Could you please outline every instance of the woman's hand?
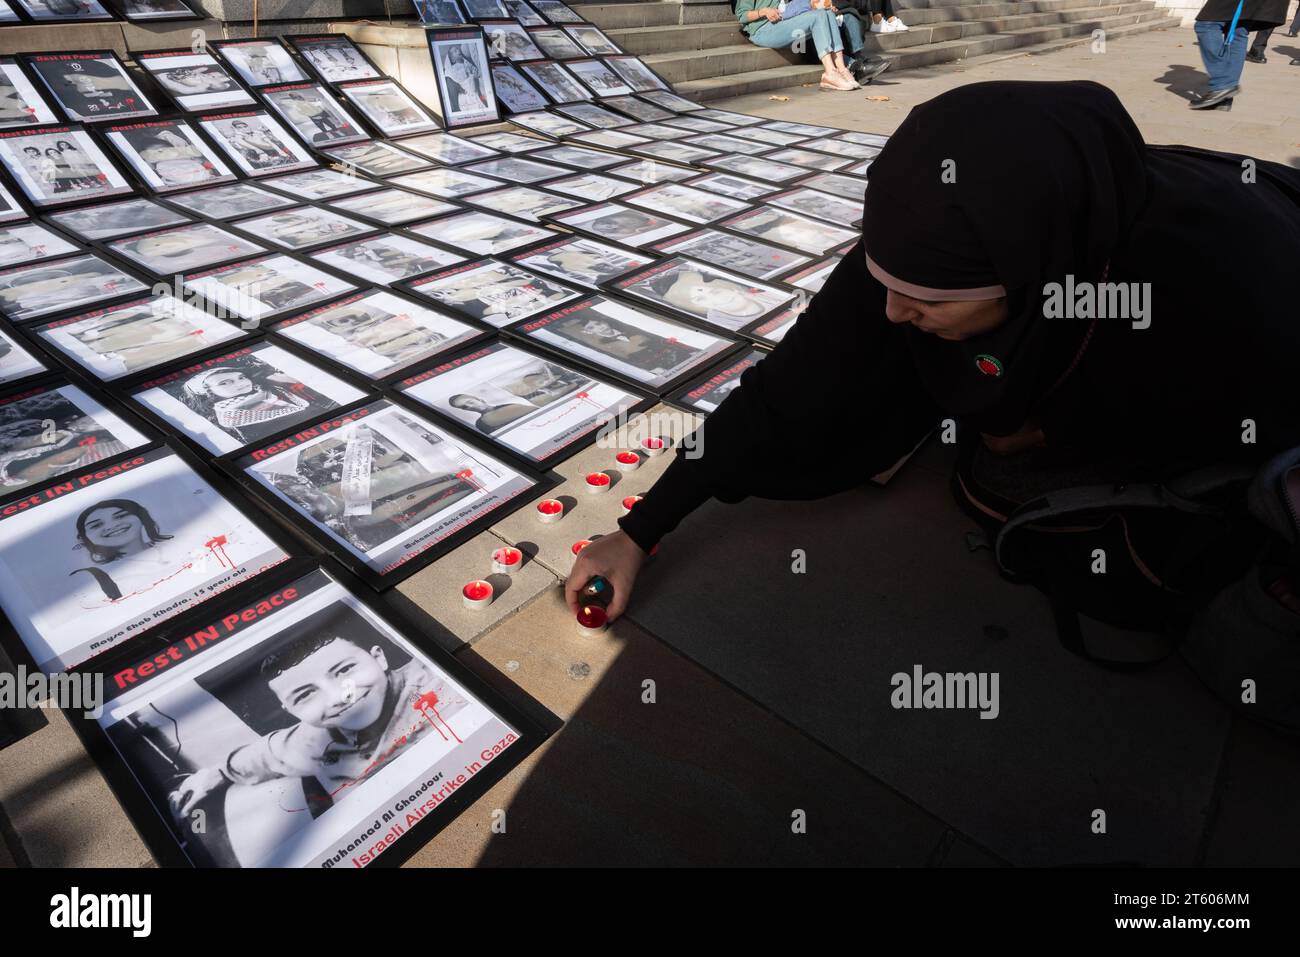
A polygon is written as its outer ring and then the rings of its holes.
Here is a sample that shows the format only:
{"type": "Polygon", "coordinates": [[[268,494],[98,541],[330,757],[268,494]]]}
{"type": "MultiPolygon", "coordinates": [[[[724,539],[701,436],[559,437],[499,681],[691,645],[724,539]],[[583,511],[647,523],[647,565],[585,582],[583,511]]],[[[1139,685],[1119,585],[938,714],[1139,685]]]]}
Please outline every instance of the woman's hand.
{"type": "Polygon", "coordinates": [[[754,19],[764,18],[770,22],[778,22],[781,18],[780,11],[776,8],[767,7],[769,8],[762,8],[756,11],[757,15],[754,19]]]}
{"type": "Polygon", "coordinates": [[[566,602],[573,613],[577,614],[580,603],[580,593],[592,577],[599,575],[609,581],[614,591],[613,600],[606,610],[611,622],[619,618],[626,608],[637,576],[646,556],[639,546],[621,530],[595,540],[580,551],[566,582],[565,591],[566,602]]]}

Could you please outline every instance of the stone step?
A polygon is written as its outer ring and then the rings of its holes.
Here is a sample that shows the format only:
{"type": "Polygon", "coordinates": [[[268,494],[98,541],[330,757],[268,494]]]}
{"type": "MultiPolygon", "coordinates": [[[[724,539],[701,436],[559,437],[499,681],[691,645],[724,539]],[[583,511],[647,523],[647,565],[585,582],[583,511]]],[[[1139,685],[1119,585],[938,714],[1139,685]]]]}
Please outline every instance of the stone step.
{"type": "MultiPolygon", "coordinates": [[[[993,35],[967,41],[950,41],[884,55],[893,61],[891,71],[948,62],[967,61],[977,57],[1001,58],[1007,55],[1044,53],[1090,41],[1092,30],[1098,26],[1106,30],[1108,42],[1130,35],[1156,29],[1168,29],[1179,25],[1179,18],[1166,16],[1166,11],[1153,9],[1141,14],[1130,14],[1123,17],[1103,18],[1093,23],[1062,25],[1055,35],[1043,35],[1049,30],[1040,28],[1003,35],[993,35]]],[[[814,64],[794,64],[787,62],[762,69],[690,79],[675,84],[675,89],[681,95],[701,102],[817,82],[821,74],[821,66],[814,64]]]]}
{"type": "Polygon", "coordinates": [[[575,4],[571,8],[585,20],[606,30],[731,21],[735,22],[731,3],[715,2],[685,4],[660,0],[633,2],[588,4],[575,4]]]}

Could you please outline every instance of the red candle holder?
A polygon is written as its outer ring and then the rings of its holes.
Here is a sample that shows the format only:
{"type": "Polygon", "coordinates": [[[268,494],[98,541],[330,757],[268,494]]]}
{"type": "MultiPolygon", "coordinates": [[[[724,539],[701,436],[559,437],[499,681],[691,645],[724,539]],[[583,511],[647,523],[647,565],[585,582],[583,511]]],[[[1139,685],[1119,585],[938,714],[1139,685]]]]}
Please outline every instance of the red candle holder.
{"type": "Polygon", "coordinates": [[[656,456],[662,454],[666,448],[666,444],[662,438],[656,437],[646,437],[641,440],[640,445],[641,449],[649,456],[656,456]]]}
{"type": "Polygon", "coordinates": [[[630,472],[636,470],[641,465],[641,458],[636,452],[630,451],[621,451],[615,456],[617,468],[622,472],[630,472]]]}
{"type": "Polygon", "coordinates": [[[594,472],[586,475],[585,482],[588,493],[595,494],[602,494],[608,491],[611,486],[611,478],[606,472],[594,472]]]}
{"type": "Polygon", "coordinates": [[[621,502],[622,508],[621,514],[626,515],[638,502],[642,500],[643,496],[639,495],[630,495],[623,498],[621,502]]]}
{"type": "Polygon", "coordinates": [[[472,610],[480,610],[490,605],[493,599],[493,587],[489,582],[482,580],[475,580],[466,584],[462,590],[463,605],[472,610]]]}
{"type": "Polygon", "coordinates": [[[546,499],[539,502],[536,507],[537,518],[541,523],[548,524],[557,522],[563,517],[564,509],[563,503],[555,499],[546,499]]]}
{"type": "Polygon", "coordinates": [[[521,567],[523,554],[520,549],[508,546],[504,546],[495,550],[492,555],[492,569],[495,574],[511,574],[521,567]]]}
{"type": "Polygon", "coordinates": [[[604,632],[608,625],[608,617],[604,608],[594,605],[580,607],[576,619],[577,631],[584,636],[595,636],[604,632]]]}
{"type": "Polygon", "coordinates": [[[591,544],[591,540],[583,539],[574,543],[571,547],[572,554],[576,556],[582,549],[591,544]]]}

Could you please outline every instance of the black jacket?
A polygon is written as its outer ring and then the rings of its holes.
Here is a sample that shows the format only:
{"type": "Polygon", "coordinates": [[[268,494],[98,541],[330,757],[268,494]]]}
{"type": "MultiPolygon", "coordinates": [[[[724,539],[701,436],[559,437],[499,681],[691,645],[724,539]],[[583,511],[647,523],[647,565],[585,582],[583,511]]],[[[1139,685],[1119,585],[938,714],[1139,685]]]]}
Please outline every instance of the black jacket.
{"type": "MultiPolygon", "coordinates": [[[[1289,0],[1244,0],[1238,26],[1244,25],[1250,30],[1282,25],[1287,19],[1289,0]]],[[[1208,0],[1197,16],[1195,20],[1230,22],[1237,10],[1238,0],[1208,0]]]]}

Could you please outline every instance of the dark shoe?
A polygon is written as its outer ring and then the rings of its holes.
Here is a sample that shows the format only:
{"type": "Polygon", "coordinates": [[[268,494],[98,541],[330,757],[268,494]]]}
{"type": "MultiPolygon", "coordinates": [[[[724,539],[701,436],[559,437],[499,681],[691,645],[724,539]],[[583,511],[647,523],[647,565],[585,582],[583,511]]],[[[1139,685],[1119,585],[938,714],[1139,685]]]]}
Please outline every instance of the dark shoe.
{"type": "Polygon", "coordinates": [[[1289,29],[1286,34],[1287,37],[1293,38],[1297,36],[1297,31],[1294,29],[1289,29]]]}
{"type": "Polygon", "coordinates": [[[1239,86],[1233,86],[1225,89],[1211,92],[1193,99],[1189,106],[1193,109],[1211,109],[1232,98],[1239,90],[1239,86]]]}
{"type": "Polygon", "coordinates": [[[1267,62],[1266,57],[1263,53],[1256,53],[1252,50],[1247,52],[1245,59],[1251,62],[1263,64],[1267,62]]]}
{"type": "Polygon", "coordinates": [[[851,72],[857,82],[864,85],[870,83],[873,79],[889,69],[891,61],[884,59],[869,61],[860,58],[854,60],[850,67],[851,72]]]}

